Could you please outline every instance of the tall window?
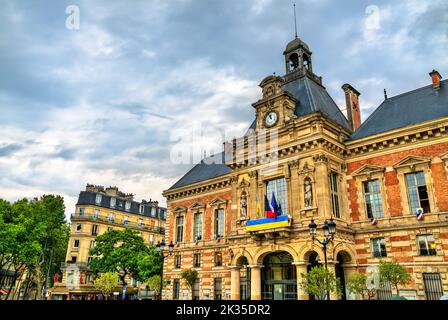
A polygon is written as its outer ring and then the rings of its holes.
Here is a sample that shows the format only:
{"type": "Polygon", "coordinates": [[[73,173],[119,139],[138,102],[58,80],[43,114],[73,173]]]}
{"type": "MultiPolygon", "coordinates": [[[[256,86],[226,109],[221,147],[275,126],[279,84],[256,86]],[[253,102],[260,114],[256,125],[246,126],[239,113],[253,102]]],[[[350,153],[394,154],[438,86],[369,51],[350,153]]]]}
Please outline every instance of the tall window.
{"type": "Polygon", "coordinates": [[[384,238],[377,238],[371,240],[372,248],[372,256],[375,257],[379,258],[380,257],[387,257],[386,244],[386,243],[384,238]]]}
{"type": "Polygon", "coordinates": [[[113,213],[109,213],[108,216],[108,220],[111,222],[115,221],[114,220],[114,214],[113,213]]]}
{"type": "Polygon", "coordinates": [[[124,216],[123,223],[124,225],[128,225],[129,223],[129,217],[128,216],[124,216]]]}
{"type": "Polygon", "coordinates": [[[82,228],[82,224],[77,224],[76,229],[77,232],[81,232],[82,228]]]}
{"type": "Polygon", "coordinates": [[[79,208],[79,215],[82,216],[85,214],[85,208],[79,208]]]}
{"type": "Polygon", "coordinates": [[[89,248],[94,248],[96,244],[96,241],[95,240],[91,240],[90,243],[89,248]]]}
{"type": "Polygon", "coordinates": [[[180,269],[181,267],[181,255],[175,255],[174,258],[174,268],[176,269],[180,269]]]}
{"type": "Polygon", "coordinates": [[[192,292],[193,296],[192,299],[195,300],[199,300],[200,285],[199,280],[200,279],[196,279],[193,285],[193,289],[192,292]]]}
{"type": "Polygon", "coordinates": [[[424,256],[435,256],[436,254],[436,245],[434,240],[433,235],[422,235],[417,237],[419,249],[419,255],[424,256]]]}
{"type": "Polygon", "coordinates": [[[219,238],[224,236],[224,209],[219,209],[215,210],[215,222],[214,224],[215,238],[219,238]]]}
{"type": "Polygon", "coordinates": [[[197,268],[201,266],[201,254],[199,253],[194,253],[193,258],[193,266],[197,268]]]}
{"type": "Polygon", "coordinates": [[[417,209],[422,208],[424,213],[430,212],[430,206],[428,193],[424,173],[422,172],[418,172],[416,173],[410,173],[405,175],[408,195],[410,207],[412,213],[417,214],[417,209]]]}
{"type": "Polygon", "coordinates": [[[367,215],[369,219],[373,217],[378,218],[382,217],[383,213],[381,193],[380,189],[379,180],[374,180],[372,181],[367,181],[363,182],[363,187],[364,191],[365,201],[367,215]]]}
{"type": "Polygon", "coordinates": [[[95,199],[96,204],[101,204],[102,200],[102,195],[101,194],[97,194],[96,197],[96,201],[95,199]]]}
{"type": "Polygon", "coordinates": [[[200,212],[194,214],[194,240],[202,240],[202,213],[198,213],[200,212]]]}
{"type": "Polygon", "coordinates": [[[221,252],[215,252],[214,258],[215,266],[222,266],[223,263],[222,254],[221,252]]]}
{"type": "Polygon", "coordinates": [[[100,213],[99,210],[94,210],[93,217],[93,219],[97,219],[98,218],[100,213]]]}
{"type": "Polygon", "coordinates": [[[142,219],[138,219],[138,226],[143,226],[143,220],[142,219]]]}
{"type": "Polygon", "coordinates": [[[149,241],[150,245],[153,245],[154,243],[154,236],[155,235],[151,234],[149,236],[149,241]]]}
{"type": "Polygon", "coordinates": [[[179,299],[180,289],[180,284],[179,279],[174,279],[173,282],[173,299],[177,300],[179,299]]]}
{"type": "Polygon", "coordinates": [[[278,178],[280,179],[271,180],[266,182],[266,194],[270,203],[271,203],[272,197],[272,193],[276,194],[275,195],[276,200],[279,205],[281,205],[282,213],[282,214],[287,215],[288,213],[287,201],[286,184],[286,179],[284,178],[278,178]]]}
{"type": "Polygon", "coordinates": [[[114,208],[116,205],[116,198],[112,197],[110,199],[110,207],[114,208]]]}
{"type": "Polygon", "coordinates": [[[222,278],[214,278],[214,299],[217,300],[221,300],[222,298],[222,278]]]}
{"type": "Polygon", "coordinates": [[[73,248],[79,248],[79,240],[77,239],[75,239],[73,243],[73,248]]]}
{"type": "Polygon", "coordinates": [[[98,225],[94,224],[92,226],[92,230],[91,235],[94,236],[98,235],[98,225]]]}
{"type": "Polygon", "coordinates": [[[184,217],[182,216],[178,216],[176,219],[176,242],[183,242],[183,235],[184,221],[184,217]]]}
{"type": "Polygon", "coordinates": [[[131,202],[130,201],[126,201],[125,205],[125,209],[126,211],[130,211],[131,207],[131,202]]]}
{"type": "Polygon", "coordinates": [[[333,214],[335,217],[340,218],[340,204],[339,197],[338,178],[338,174],[335,172],[331,172],[329,177],[330,191],[333,214]]]}
{"type": "Polygon", "coordinates": [[[439,300],[443,293],[444,295],[442,282],[440,273],[423,273],[423,278],[425,290],[425,293],[427,300],[439,300]]]}

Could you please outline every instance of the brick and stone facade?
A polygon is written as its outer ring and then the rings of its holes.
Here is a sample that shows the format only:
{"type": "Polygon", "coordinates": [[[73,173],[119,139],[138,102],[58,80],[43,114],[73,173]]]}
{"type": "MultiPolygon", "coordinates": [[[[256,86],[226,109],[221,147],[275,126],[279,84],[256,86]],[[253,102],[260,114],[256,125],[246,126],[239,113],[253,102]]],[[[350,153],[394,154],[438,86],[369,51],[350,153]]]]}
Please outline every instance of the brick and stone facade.
{"type": "MultiPolygon", "coordinates": [[[[321,227],[326,220],[333,219],[337,225],[335,239],[327,248],[328,265],[344,283],[349,275],[354,272],[375,273],[381,261],[396,261],[403,265],[412,276],[412,281],[399,293],[415,299],[426,299],[428,295],[424,281],[428,273],[440,280],[442,293],[448,291],[448,106],[447,83],[442,81],[437,87],[429,86],[386,100],[371,117],[361,124],[358,91],[349,85],[343,85],[350,114],[349,121],[341,113],[322,85],[322,79],[312,72],[310,50],[302,40],[294,39],[285,50],[287,73],[285,77],[269,76],[261,82],[262,98],[254,104],[256,118],[247,135],[225,144],[224,163],[211,165],[218,173],[207,178],[202,162],[164,193],[168,203],[168,211],[166,239],[175,243],[174,253],[165,261],[164,274],[169,283],[163,293],[165,299],[191,298],[191,292],[180,275],[183,270],[195,268],[200,274],[193,294],[199,299],[309,299],[299,284],[302,276],[313,266],[323,263],[324,253],[320,245],[311,240],[308,225],[312,218],[319,225],[318,237],[322,236],[321,227]],[[288,226],[247,232],[246,223],[264,216],[264,199],[273,190],[282,205],[283,214],[288,216],[288,226]],[[381,120],[383,114],[405,106],[410,114],[400,119],[389,117],[381,120]],[[419,114],[432,105],[440,115],[425,119],[419,114]],[[218,212],[223,212],[224,234],[216,228],[218,212]],[[423,99],[412,99],[414,106],[402,101],[409,96],[420,94],[423,99]],[[197,212],[202,214],[201,223],[194,223],[197,212]],[[216,264],[216,254],[222,255],[222,265],[216,264]],[[420,210],[424,211],[422,219],[416,219],[420,210]],[[195,227],[202,236],[195,239],[195,227]]],[[[345,291],[342,298],[353,298],[345,291]]]]}

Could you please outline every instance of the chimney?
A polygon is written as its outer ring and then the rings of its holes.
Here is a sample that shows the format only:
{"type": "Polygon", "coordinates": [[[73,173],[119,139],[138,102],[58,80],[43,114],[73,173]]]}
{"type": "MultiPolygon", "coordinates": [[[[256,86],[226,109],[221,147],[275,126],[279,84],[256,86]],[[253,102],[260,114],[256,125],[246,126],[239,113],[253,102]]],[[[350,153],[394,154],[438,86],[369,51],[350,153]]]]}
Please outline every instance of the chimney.
{"type": "Polygon", "coordinates": [[[434,70],[428,74],[431,76],[433,88],[435,89],[439,89],[440,88],[440,84],[442,77],[438,71],[434,70]]]}
{"type": "Polygon", "coordinates": [[[361,113],[359,105],[359,97],[360,93],[349,84],[343,84],[342,88],[345,94],[346,100],[346,104],[348,120],[351,128],[354,131],[360,127],[361,123],[361,113]]]}

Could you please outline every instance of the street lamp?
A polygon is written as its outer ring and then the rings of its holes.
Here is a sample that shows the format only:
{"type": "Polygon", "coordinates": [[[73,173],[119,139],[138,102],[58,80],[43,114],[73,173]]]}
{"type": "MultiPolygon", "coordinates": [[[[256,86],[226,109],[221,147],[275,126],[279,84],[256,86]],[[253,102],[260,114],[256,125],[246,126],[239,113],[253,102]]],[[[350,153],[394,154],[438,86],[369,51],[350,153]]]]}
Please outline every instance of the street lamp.
{"type": "MultiPolygon", "coordinates": [[[[322,241],[316,238],[317,232],[317,225],[314,221],[314,219],[312,219],[309,225],[310,234],[314,243],[314,239],[315,240],[320,244],[323,246],[324,258],[325,269],[327,270],[327,245],[331,242],[333,241],[336,231],[336,224],[333,220],[333,218],[332,217],[329,221],[325,220],[323,227],[322,227],[324,235],[324,239],[322,241]]],[[[329,299],[329,294],[327,291],[327,299],[329,299]]]]}
{"type": "Polygon", "coordinates": [[[163,271],[164,259],[172,255],[172,253],[174,246],[172,240],[168,246],[168,254],[164,255],[163,252],[165,250],[165,246],[166,244],[164,240],[161,241],[163,242],[158,241],[156,248],[157,251],[161,252],[162,256],[162,261],[161,276],[160,287],[159,300],[163,299],[162,298],[163,282],[163,271]]]}

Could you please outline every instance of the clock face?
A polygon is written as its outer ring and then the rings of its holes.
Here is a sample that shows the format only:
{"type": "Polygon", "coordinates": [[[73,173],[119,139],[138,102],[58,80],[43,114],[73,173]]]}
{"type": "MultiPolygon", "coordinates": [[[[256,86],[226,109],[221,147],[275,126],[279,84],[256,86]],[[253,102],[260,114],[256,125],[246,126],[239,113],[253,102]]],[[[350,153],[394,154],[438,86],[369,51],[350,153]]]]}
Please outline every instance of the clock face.
{"type": "Polygon", "coordinates": [[[278,117],[277,113],[273,111],[267,114],[265,118],[265,122],[266,126],[270,127],[271,126],[275,125],[277,121],[278,117]]]}

